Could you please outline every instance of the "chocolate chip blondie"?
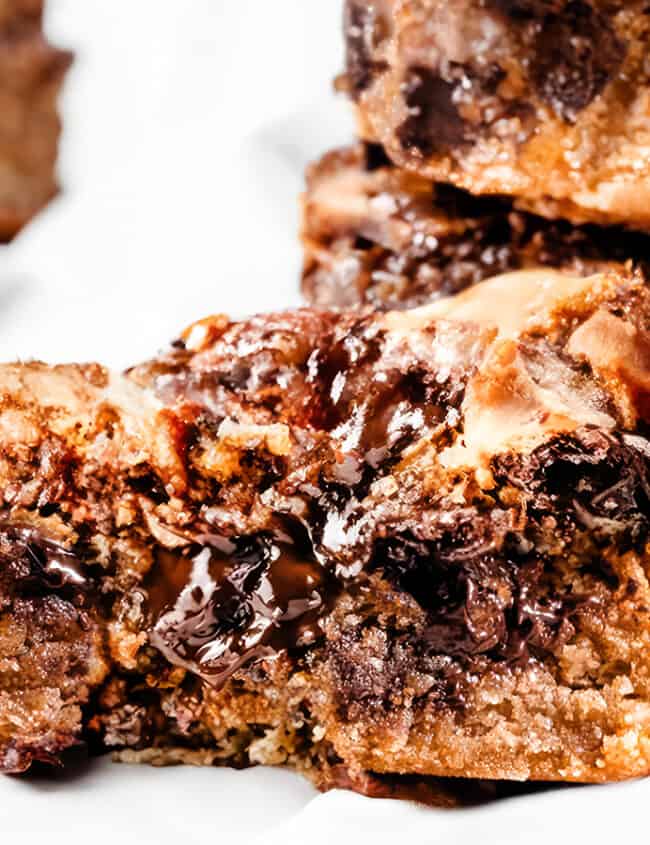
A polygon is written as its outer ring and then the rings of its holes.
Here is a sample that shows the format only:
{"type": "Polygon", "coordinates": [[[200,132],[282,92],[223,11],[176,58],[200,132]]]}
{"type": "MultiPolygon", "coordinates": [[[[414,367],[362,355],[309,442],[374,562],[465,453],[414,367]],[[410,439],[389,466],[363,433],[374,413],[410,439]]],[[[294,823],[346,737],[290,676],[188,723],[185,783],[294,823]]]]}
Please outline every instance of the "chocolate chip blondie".
{"type": "Polygon", "coordinates": [[[650,593],[648,546],[650,523],[650,292],[637,275],[611,271],[588,277],[540,269],[499,276],[417,310],[384,312],[303,309],[233,322],[218,316],[193,325],[166,353],[119,376],[98,365],[7,364],[0,367],[0,767],[21,772],[35,760],[54,761],[81,741],[129,761],[292,765],[324,788],[339,784],[368,791],[389,774],[607,782],[650,772],[650,593]]]}
{"type": "Polygon", "coordinates": [[[348,308],[362,303],[377,308],[411,308],[457,292],[488,277],[508,271],[545,266],[562,268],[580,276],[631,265],[649,274],[650,236],[615,227],[575,226],[565,221],[553,221],[514,209],[511,201],[502,197],[475,197],[450,185],[438,184],[392,165],[379,145],[360,144],[328,153],[309,168],[302,206],[302,239],[304,250],[302,289],[307,301],[316,306],[348,308]]]}
{"type": "Polygon", "coordinates": [[[60,127],[57,109],[57,99],[65,73],[71,62],[71,53],[52,47],[47,41],[42,30],[43,0],[0,0],[0,242],[10,240],[19,230],[57,191],[55,168],[60,127]]]}
{"type": "Polygon", "coordinates": [[[650,226],[650,124],[648,120],[650,85],[647,55],[650,44],[650,14],[646,2],[590,0],[346,0],[347,71],[341,83],[356,103],[362,137],[383,144],[390,157],[398,164],[431,179],[448,182],[476,193],[500,193],[514,196],[526,207],[550,217],[563,217],[579,222],[619,223],[644,230],[650,226]]]}

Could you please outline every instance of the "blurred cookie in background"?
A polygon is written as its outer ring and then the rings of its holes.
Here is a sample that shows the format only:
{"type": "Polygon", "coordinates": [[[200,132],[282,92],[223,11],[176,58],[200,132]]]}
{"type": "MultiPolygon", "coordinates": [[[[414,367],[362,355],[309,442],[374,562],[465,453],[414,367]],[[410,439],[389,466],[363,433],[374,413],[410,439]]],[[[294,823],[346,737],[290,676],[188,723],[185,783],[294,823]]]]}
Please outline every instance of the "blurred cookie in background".
{"type": "Polygon", "coordinates": [[[9,241],[58,191],[55,169],[61,125],[57,109],[57,100],[65,74],[72,61],[72,53],[50,45],[43,31],[44,0],[0,0],[0,242],[9,241]]]}

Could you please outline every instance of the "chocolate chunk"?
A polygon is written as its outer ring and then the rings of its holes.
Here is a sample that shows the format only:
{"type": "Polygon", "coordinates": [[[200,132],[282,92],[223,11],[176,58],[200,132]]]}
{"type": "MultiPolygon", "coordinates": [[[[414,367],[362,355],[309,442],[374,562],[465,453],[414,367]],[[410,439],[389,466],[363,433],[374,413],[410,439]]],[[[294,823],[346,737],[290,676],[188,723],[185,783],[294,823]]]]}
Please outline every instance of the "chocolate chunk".
{"type": "Polygon", "coordinates": [[[312,644],[320,634],[317,624],[318,617],[327,608],[323,592],[328,577],[314,559],[303,532],[294,525],[293,538],[282,531],[275,538],[267,534],[230,540],[214,537],[202,548],[176,554],[161,550],[147,586],[149,611],[153,626],[149,639],[172,664],[185,667],[215,686],[220,686],[238,669],[251,660],[276,656],[280,651],[312,644]]]}
{"type": "Polygon", "coordinates": [[[371,84],[376,73],[380,72],[386,68],[386,63],[374,59],[375,49],[385,36],[385,24],[378,12],[377,4],[360,0],[348,0],[345,7],[344,30],[346,49],[346,73],[352,94],[356,98],[371,84]]]}
{"type": "Polygon", "coordinates": [[[494,468],[496,477],[525,491],[529,501],[530,516],[538,522],[551,515],[560,523],[566,539],[580,530],[587,531],[595,542],[615,543],[622,553],[632,548],[642,549],[650,536],[650,458],[634,441],[627,442],[598,431],[586,431],[579,437],[560,437],[534,451],[530,456],[505,456],[496,460],[494,468]]]}
{"type": "Polygon", "coordinates": [[[401,368],[382,361],[385,339],[382,333],[373,332],[364,320],[360,320],[357,326],[345,337],[313,357],[310,378],[311,382],[322,386],[319,425],[330,430],[337,429],[340,435],[346,432],[355,443],[357,456],[375,469],[389,456],[401,452],[405,445],[429,426],[441,421],[440,397],[446,387],[430,378],[416,360],[401,361],[401,368]],[[357,377],[350,377],[353,362],[362,366],[357,377]]]}
{"type": "Polygon", "coordinates": [[[393,166],[383,147],[380,144],[364,143],[365,159],[365,167],[366,171],[373,172],[382,168],[393,166]]]}
{"type": "Polygon", "coordinates": [[[412,67],[404,84],[404,99],[411,114],[397,130],[397,136],[403,148],[416,150],[423,155],[430,155],[464,143],[467,139],[466,134],[467,128],[454,102],[455,83],[448,82],[425,67],[412,67]]]}
{"type": "Polygon", "coordinates": [[[627,46],[617,35],[607,14],[597,11],[592,4],[576,0],[568,3],[562,13],[545,17],[535,42],[535,54],[531,64],[532,79],[541,98],[566,122],[573,123],[582,109],[586,108],[603,90],[608,82],[618,71],[626,55],[627,46]]]}
{"type": "Polygon", "coordinates": [[[421,541],[407,535],[378,542],[373,557],[373,566],[379,567],[389,581],[412,595],[430,613],[430,621],[421,638],[433,652],[465,659],[487,653],[494,659],[520,662],[528,659],[540,649],[546,650],[567,641],[574,631],[569,618],[575,607],[574,597],[565,602],[561,596],[549,595],[544,583],[544,562],[519,553],[520,546],[493,514],[488,518],[471,508],[445,514],[444,524],[451,527],[434,540],[421,541]]]}
{"type": "MultiPolygon", "coordinates": [[[[530,555],[531,546],[542,548],[543,525],[551,519],[565,548],[580,547],[585,555],[585,531],[593,543],[615,544],[620,552],[644,548],[650,533],[650,459],[639,449],[595,430],[578,437],[559,437],[528,455],[506,455],[495,461],[494,472],[500,483],[513,484],[526,492],[528,525],[523,535],[508,523],[508,514],[495,510],[485,515],[475,508],[460,508],[444,513],[439,532],[396,534],[376,542],[369,569],[378,569],[394,585],[413,596],[431,618],[423,637],[434,652],[466,659],[483,653],[497,659],[520,662],[567,641],[574,632],[572,621],[575,613],[598,610],[595,599],[548,588],[545,557],[530,555]]],[[[583,569],[612,589],[619,581],[595,552],[591,564],[583,569]]]]}
{"type": "Polygon", "coordinates": [[[0,558],[6,562],[5,576],[11,576],[14,582],[13,590],[19,591],[21,595],[34,595],[42,591],[61,590],[67,588],[78,590],[86,588],[89,582],[81,559],[62,545],[31,526],[25,524],[0,522],[0,558]]]}
{"type": "Polygon", "coordinates": [[[497,96],[498,87],[507,74],[496,61],[488,64],[445,62],[436,70],[423,66],[410,67],[403,85],[403,96],[410,115],[396,130],[397,137],[404,149],[414,149],[427,156],[448,151],[471,142],[488,126],[503,118],[519,117],[523,126],[530,111],[529,105],[517,100],[505,101],[497,96]],[[466,114],[460,111],[463,104],[469,105],[466,114]]]}

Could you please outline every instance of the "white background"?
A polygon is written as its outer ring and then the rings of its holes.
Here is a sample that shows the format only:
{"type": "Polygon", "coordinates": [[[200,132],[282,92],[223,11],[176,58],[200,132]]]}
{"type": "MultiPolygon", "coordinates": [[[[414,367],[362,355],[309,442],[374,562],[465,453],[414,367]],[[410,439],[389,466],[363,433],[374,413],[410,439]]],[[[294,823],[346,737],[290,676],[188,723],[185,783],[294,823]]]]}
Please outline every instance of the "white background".
{"type": "Polygon", "coordinates": [[[352,122],[345,104],[332,94],[332,78],[341,67],[340,0],[50,0],[49,30],[58,43],[71,46],[78,55],[63,96],[65,126],[60,167],[65,193],[0,256],[1,360],[18,356],[65,360],[98,359],[119,367],[146,357],[173,338],[189,321],[217,310],[237,314],[298,304],[297,195],[302,188],[304,163],[334,143],[345,143],[351,136],[352,122]]]}
{"type": "MultiPolygon", "coordinates": [[[[50,0],[49,29],[55,39],[78,52],[63,98],[65,133],[60,164],[65,193],[0,255],[0,359],[37,358],[53,361],[94,359],[120,368],[152,354],[194,319],[222,310],[235,315],[298,304],[297,198],[306,161],[351,137],[352,125],[346,106],[331,93],[331,79],[341,66],[340,0],[50,0]]],[[[647,806],[650,788],[646,782],[603,788],[560,789],[469,811],[438,811],[338,792],[319,797],[302,779],[282,770],[149,769],[99,762],[74,777],[32,780],[0,779],[0,841],[27,843],[160,843],[253,842],[315,845],[334,842],[474,844],[608,842],[634,837],[639,843],[650,840],[647,806]]]]}

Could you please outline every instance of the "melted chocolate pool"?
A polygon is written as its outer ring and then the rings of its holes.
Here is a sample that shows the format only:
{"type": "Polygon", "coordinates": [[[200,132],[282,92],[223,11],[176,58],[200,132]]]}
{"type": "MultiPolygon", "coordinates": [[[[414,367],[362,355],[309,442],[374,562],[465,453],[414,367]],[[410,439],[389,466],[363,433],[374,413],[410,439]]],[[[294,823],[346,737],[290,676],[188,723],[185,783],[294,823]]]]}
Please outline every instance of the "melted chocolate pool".
{"type": "Polygon", "coordinates": [[[159,551],[157,562],[148,590],[148,606],[152,621],[150,641],[172,664],[182,666],[215,686],[220,686],[238,669],[251,660],[275,656],[281,651],[311,645],[320,635],[318,620],[325,606],[325,572],[309,554],[304,545],[282,532],[274,536],[263,534],[231,540],[211,535],[204,546],[181,552],[159,551]]]}

